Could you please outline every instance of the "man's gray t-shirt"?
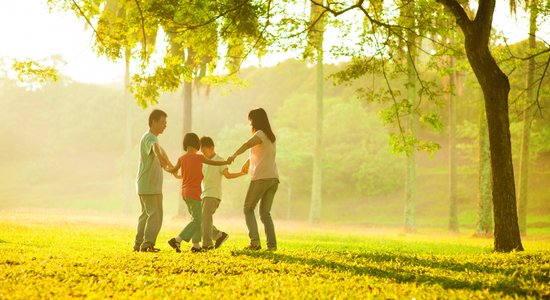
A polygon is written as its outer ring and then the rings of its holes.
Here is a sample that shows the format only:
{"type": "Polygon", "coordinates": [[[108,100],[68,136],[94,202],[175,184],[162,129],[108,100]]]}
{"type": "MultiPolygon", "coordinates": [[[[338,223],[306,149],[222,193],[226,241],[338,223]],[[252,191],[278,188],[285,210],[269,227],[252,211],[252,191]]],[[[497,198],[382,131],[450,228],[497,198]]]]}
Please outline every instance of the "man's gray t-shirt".
{"type": "Polygon", "coordinates": [[[140,143],[140,148],[139,167],[137,177],[137,191],[139,195],[158,194],[162,194],[162,190],[163,176],[160,162],[153,151],[153,144],[158,143],[157,137],[149,131],[142,136],[140,143]]]}

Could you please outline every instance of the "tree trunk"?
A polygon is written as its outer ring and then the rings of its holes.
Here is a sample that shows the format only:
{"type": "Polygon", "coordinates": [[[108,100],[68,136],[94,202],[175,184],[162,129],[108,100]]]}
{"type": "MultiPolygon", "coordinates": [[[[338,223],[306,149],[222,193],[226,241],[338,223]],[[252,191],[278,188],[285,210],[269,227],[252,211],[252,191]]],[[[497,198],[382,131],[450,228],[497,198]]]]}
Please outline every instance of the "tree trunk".
{"type": "MultiPolygon", "coordinates": [[[[528,92],[528,100],[529,102],[523,112],[522,117],[523,122],[521,139],[520,162],[519,187],[518,204],[519,226],[521,234],[526,235],[527,233],[527,217],[528,189],[529,167],[530,155],[529,150],[531,127],[535,109],[534,108],[533,104],[536,100],[535,87],[535,58],[533,57],[528,60],[528,74],[526,83],[528,92]]],[[[530,13],[529,45],[530,53],[536,48],[536,39],[538,10],[537,5],[537,1],[532,1],[529,9],[530,13]]]]}
{"type": "Polygon", "coordinates": [[[519,231],[515,192],[514,177],[511,148],[511,140],[509,128],[508,97],[510,86],[508,78],[501,70],[492,56],[488,48],[488,43],[479,43],[484,39],[479,39],[475,30],[465,34],[466,40],[466,52],[471,65],[483,91],[488,124],[491,160],[493,195],[493,205],[495,228],[494,234],[495,238],[494,245],[496,251],[502,252],[519,251],[523,250],[519,231]]]}
{"type": "Polygon", "coordinates": [[[479,139],[478,143],[479,147],[479,163],[478,176],[479,180],[478,201],[478,212],[476,232],[475,236],[484,237],[492,236],[492,232],[493,228],[492,207],[491,203],[492,199],[491,173],[490,156],[487,122],[484,104],[480,102],[479,127],[479,139]]]}
{"type": "MultiPolygon", "coordinates": [[[[192,79],[185,79],[183,83],[183,89],[182,93],[183,99],[183,103],[182,107],[183,111],[183,131],[182,138],[187,133],[192,132],[192,79]]],[[[187,212],[187,207],[183,201],[179,201],[178,210],[178,216],[182,216],[187,212]]],[[[186,66],[190,67],[193,62],[193,54],[191,49],[188,49],[186,62],[186,66]]]]}
{"type": "MultiPolygon", "coordinates": [[[[192,128],[192,82],[184,81],[183,84],[183,89],[182,93],[183,99],[183,133],[182,138],[187,133],[191,132],[192,128]]],[[[178,210],[178,216],[183,216],[187,211],[187,207],[183,201],[179,201],[178,210]]]]}
{"type": "Polygon", "coordinates": [[[125,161],[123,175],[124,173],[124,182],[126,182],[124,206],[124,212],[129,213],[130,211],[132,201],[135,200],[135,178],[132,166],[132,155],[131,155],[133,146],[132,143],[132,113],[133,103],[131,103],[133,99],[130,90],[130,66],[131,50],[127,47],[125,50],[125,65],[124,88],[124,93],[123,97],[124,101],[124,106],[126,107],[125,150],[125,161]]]}
{"type": "MultiPolygon", "coordinates": [[[[416,205],[415,201],[416,189],[416,171],[415,148],[407,156],[406,186],[405,195],[405,232],[412,232],[416,231],[416,205]]],[[[414,66],[414,56],[412,49],[414,44],[414,40],[412,37],[409,41],[409,51],[413,53],[407,54],[408,72],[408,80],[407,84],[408,98],[412,108],[409,114],[407,121],[409,133],[414,137],[416,133],[416,125],[414,111],[413,111],[416,104],[417,91],[416,88],[416,74],[414,66]]]]}
{"type": "Polygon", "coordinates": [[[521,138],[520,161],[520,166],[518,200],[518,211],[520,234],[527,235],[527,220],[528,188],[529,167],[530,155],[529,150],[531,127],[533,118],[531,109],[527,108],[523,113],[522,117],[523,121],[521,138]]]}
{"type": "Polygon", "coordinates": [[[287,220],[289,220],[291,219],[292,205],[293,201],[292,200],[292,182],[289,177],[289,179],[287,182],[288,186],[287,184],[287,210],[286,214],[287,216],[287,220]]]}
{"type": "Polygon", "coordinates": [[[320,221],[321,216],[322,198],[322,158],[323,154],[322,147],[323,108],[323,56],[322,49],[318,49],[316,66],[317,72],[316,87],[316,115],[315,138],[315,145],[313,161],[312,195],[311,203],[311,209],[309,219],[312,222],[320,221]]]}
{"type": "Polygon", "coordinates": [[[323,92],[324,94],[323,55],[324,19],[317,20],[322,11],[321,7],[310,3],[310,19],[319,21],[314,25],[314,31],[308,37],[308,45],[314,51],[316,60],[316,85],[315,126],[315,139],[313,163],[311,204],[309,218],[309,222],[317,222],[321,220],[322,198],[322,169],[323,151],[322,147],[323,119],[323,92]]]}
{"type": "Polygon", "coordinates": [[[449,229],[452,232],[458,232],[459,230],[457,203],[457,189],[456,184],[457,180],[456,163],[456,98],[454,95],[456,84],[456,71],[454,70],[455,64],[454,57],[450,57],[449,67],[451,71],[449,75],[449,92],[448,96],[449,100],[449,173],[449,204],[450,202],[449,229]]]}
{"type": "Polygon", "coordinates": [[[183,134],[189,133],[192,132],[192,82],[184,81],[183,86],[183,134]]]}

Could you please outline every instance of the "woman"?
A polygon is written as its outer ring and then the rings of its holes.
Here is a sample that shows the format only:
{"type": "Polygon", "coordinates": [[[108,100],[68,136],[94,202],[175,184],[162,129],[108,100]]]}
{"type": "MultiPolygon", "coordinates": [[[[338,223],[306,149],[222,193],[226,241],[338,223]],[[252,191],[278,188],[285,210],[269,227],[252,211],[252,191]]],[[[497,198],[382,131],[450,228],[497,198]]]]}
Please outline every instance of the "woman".
{"type": "Polygon", "coordinates": [[[246,164],[249,164],[249,168],[251,176],[251,180],[245,200],[244,207],[245,218],[249,233],[250,244],[245,248],[251,250],[260,250],[261,248],[259,233],[254,211],[258,203],[260,203],[260,218],[264,226],[267,243],[267,250],[274,251],[277,249],[277,245],[274,226],[270,212],[275,194],[279,183],[277,167],[275,162],[276,150],[276,138],[272,130],[265,110],[261,108],[257,108],[250,111],[248,115],[248,119],[251,126],[252,137],[239,148],[233,155],[227,159],[231,162],[239,155],[250,149],[249,159],[246,164]]]}

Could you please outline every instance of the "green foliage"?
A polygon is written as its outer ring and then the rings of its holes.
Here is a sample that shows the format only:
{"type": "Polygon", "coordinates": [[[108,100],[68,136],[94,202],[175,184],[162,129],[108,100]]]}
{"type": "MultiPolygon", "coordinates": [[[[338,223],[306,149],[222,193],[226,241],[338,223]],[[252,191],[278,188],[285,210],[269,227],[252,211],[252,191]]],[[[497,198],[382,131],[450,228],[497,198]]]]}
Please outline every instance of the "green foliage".
{"type": "Polygon", "coordinates": [[[49,298],[189,298],[336,299],[454,299],[541,299],[549,295],[550,247],[547,240],[525,241],[527,252],[505,254],[491,253],[491,241],[487,239],[474,239],[466,236],[450,237],[437,233],[399,236],[393,231],[385,231],[383,235],[376,231],[363,232],[347,227],[338,227],[278,224],[279,251],[273,253],[262,250],[257,252],[239,250],[246,244],[247,238],[241,227],[229,224],[231,238],[219,249],[205,253],[176,253],[165,243],[183,225],[166,220],[156,245],[163,251],[156,253],[138,253],[130,252],[135,220],[123,217],[81,216],[62,217],[58,215],[4,213],[0,219],[0,230],[4,233],[0,241],[0,271],[3,275],[0,285],[0,297],[14,299],[49,298]]]}
{"type": "MultiPolygon", "coordinates": [[[[127,51],[132,51],[137,45],[141,45],[140,56],[131,56],[137,60],[140,70],[132,76],[134,81],[132,89],[139,106],[146,107],[152,104],[156,104],[161,93],[176,90],[175,83],[190,82],[197,79],[197,87],[201,78],[214,73],[220,60],[226,64],[219,76],[227,70],[232,77],[239,69],[244,58],[254,51],[259,55],[263,54],[268,43],[264,36],[265,29],[260,21],[261,16],[266,13],[266,4],[262,1],[196,1],[182,0],[160,1],[124,1],[116,0],[74,1],[70,3],[62,1],[48,0],[50,7],[73,11],[87,23],[95,31],[96,37],[95,47],[99,55],[103,55],[112,60],[126,58],[127,51]],[[169,44],[167,49],[156,49],[156,38],[161,28],[167,36],[169,44]],[[150,61],[152,53],[161,53],[166,50],[164,59],[157,65],[150,61]],[[219,46],[227,48],[227,54],[220,53],[219,46]]],[[[209,80],[210,84],[224,80],[209,80]]]]}
{"type": "Polygon", "coordinates": [[[12,65],[12,69],[17,73],[17,78],[19,82],[24,84],[31,85],[42,85],[50,81],[56,82],[59,76],[57,68],[54,66],[50,66],[44,65],[37,61],[25,60],[27,61],[19,61],[15,60],[12,65]]]}
{"type": "MultiPolygon", "coordinates": [[[[386,144],[387,133],[377,121],[375,115],[367,111],[358,101],[350,99],[330,98],[324,100],[323,148],[324,154],[322,165],[323,169],[323,187],[330,194],[346,193],[355,194],[351,189],[346,192],[345,186],[353,185],[356,193],[364,195],[378,195],[393,191],[402,185],[401,180],[396,174],[400,174],[402,166],[398,162],[399,158],[390,154],[386,144]]],[[[282,137],[278,144],[278,157],[280,173],[289,178],[299,187],[309,180],[302,175],[310,173],[313,154],[314,113],[315,97],[309,94],[300,94],[288,98],[277,112],[273,122],[282,137]]]]}
{"type": "Polygon", "coordinates": [[[163,66],[156,68],[153,75],[145,75],[137,74],[132,77],[130,88],[139,106],[146,109],[148,105],[153,105],[157,103],[161,92],[169,92],[177,90],[180,86],[183,78],[191,76],[192,70],[181,63],[181,58],[168,56],[165,59],[163,66]]]}
{"type": "Polygon", "coordinates": [[[441,147],[438,143],[425,141],[418,139],[411,134],[402,134],[390,133],[389,140],[391,151],[396,154],[400,153],[404,153],[408,156],[412,154],[414,150],[415,151],[424,151],[432,157],[441,147]]]}

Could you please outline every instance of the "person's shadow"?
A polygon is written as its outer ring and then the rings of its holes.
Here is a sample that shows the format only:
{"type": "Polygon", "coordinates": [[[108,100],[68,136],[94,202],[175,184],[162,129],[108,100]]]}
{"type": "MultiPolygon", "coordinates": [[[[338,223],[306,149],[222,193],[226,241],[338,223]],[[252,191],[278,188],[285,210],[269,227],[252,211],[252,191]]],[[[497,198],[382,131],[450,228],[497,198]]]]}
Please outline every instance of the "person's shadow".
{"type": "Polygon", "coordinates": [[[497,267],[469,262],[461,262],[451,258],[434,257],[434,260],[419,257],[413,254],[402,254],[387,252],[364,253],[342,252],[331,252],[332,257],[336,256],[342,259],[304,257],[272,252],[242,250],[232,252],[233,256],[243,255],[255,258],[269,260],[275,263],[281,262],[305,265],[312,268],[327,268],[335,272],[350,272],[355,275],[376,277],[391,280],[398,283],[416,282],[420,284],[438,285],[446,289],[465,289],[474,291],[487,289],[494,292],[499,292],[511,296],[527,296],[544,297],[540,290],[533,287],[529,289],[520,283],[535,280],[542,285],[549,283],[550,277],[545,273],[532,274],[528,272],[520,272],[515,268],[505,265],[497,267]],[[487,278],[482,276],[476,278],[474,273],[487,273],[501,275],[502,280],[486,282],[487,278]],[[463,274],[450,274],[448,273],[470,273],[470,277],[463,274]],[[355,261],[366,261],[366,264],[359,264],[355,261]],[[438,269],[437,272],[432,272],[428,269],[438,269]],[[443,275],[432,275],[439,272],[443,275]],[[349,261],[349,264],[341,261],[349,261]]]}

